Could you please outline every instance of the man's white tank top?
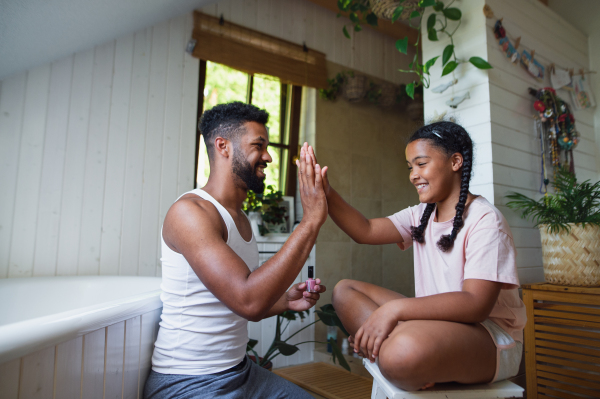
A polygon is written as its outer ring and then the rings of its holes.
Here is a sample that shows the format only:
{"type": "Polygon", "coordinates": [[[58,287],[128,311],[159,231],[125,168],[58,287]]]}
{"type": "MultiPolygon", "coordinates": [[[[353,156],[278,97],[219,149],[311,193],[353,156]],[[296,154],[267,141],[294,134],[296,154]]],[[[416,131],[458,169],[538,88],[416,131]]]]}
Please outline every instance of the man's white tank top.
{"type": "MultiPolygon", "coordinates": [[[[165,244],[161,231],[162,265],[162,291],[161,298],[163,306],[159,331],[152,358],[152,369],[157,372],[167,374],[201,375],[218,373],[234,366],[241,362],[245,356],[248,339],[247,320],[237,315],[229,309],[212,294],[199,279],[183,255],[173,251],[165,244]]],[[[251,271],[257,269],[259,260],[258,248],[254,234],[248,243],[242,238],[229,212],[209,194],[199,188],[185,194],[195,194],[215,205],[227,227],[227,244],[246,264],[251,271]]]]}

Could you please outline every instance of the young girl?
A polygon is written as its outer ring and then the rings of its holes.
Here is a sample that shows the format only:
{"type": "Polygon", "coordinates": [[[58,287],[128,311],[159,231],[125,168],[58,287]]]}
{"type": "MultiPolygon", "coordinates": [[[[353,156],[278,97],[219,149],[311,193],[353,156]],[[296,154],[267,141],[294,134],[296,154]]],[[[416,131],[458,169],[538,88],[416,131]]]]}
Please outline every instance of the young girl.
{"type": "Polygon", "coordinates": [[[386,218],[367,219],[343,199],[328,183],[326,166],[322,171],[323,183],[328,202],[329,214],[335,223],[357,243],[375,245],[395,243],[404,250],[414,244],[415,298],[407,298],[396,292],[368,283],[351,280],[341,280],[333,291],[333,305],[351,337],[355,352],[374,361],[378,359],[380,370],[384,376],[402,389],[413,390],[428,388],[437,383],[454,381],[467,384],[486,383],[509,378],[517,374],[522,354],[523,329],[526,321],[525,307],[518,294],[519,283],[515,262],[515,249],[510,229],[502,214],[484,198],[470,193],[469,186],[473,163],[473,144],[467,132],[460,126],[451,122],[437,122],[421,128],[412,135],[406,148],[406,159],[411,183],[416,187],[421,203],[386,218]]]}

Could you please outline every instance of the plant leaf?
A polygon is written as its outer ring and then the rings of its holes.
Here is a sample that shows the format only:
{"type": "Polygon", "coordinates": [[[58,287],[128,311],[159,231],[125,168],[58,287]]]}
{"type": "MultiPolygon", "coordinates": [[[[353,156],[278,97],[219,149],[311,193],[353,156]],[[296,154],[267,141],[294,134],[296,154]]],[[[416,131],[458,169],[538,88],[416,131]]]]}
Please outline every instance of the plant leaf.
{"type": "Polygon", "coordinates": [[[319,310],[315,311],[315,312],[323,323],[329,326],[337,326],[347,337],[349,334],[343,325],[336,313],[335,310],[331,304],[326,304],[328,305],[323,306],[319,312],[319,310]]]}
{"type": "Polygon", "coordinates": [[[446,64],[450,59],[452,55],[454,50],[454,46],[451,44],[450,44],[446,46],[443,52],[442,63],[442,65],[446,65],[446,64]]]}
{"type": "Polygon", "coordinates": [[[410,98],[414,100],[414,92],[415,86],[414,82],[412,82],[408,84],[407,83],[405,91],[410,98]]]}
{"type": "Polygon", "coordinates": [[[423,7],[423,8],[435,5],[436,3],[436,1],[434,0],[420,0],[419,3],[419,7],[423,7]]]}
{"type": "Polygon", "coordinates": [[[469,62],[479,69],[492,69],[493,67],[486,61],[479,57],[471,57],[469,60],[469,62]]]}
{"type": "Polygon", "coordinates": [[[338,8],[343,11],[347,11],[351,3],[351,0],[338,0],[338,8]]]}
{"type": "Polygon", "coordinates": [[[402,6],[398,6],[394,11],[391,20],[393,24],[400,17],[404,9],[404,7],[402,6]]]}
{"type": "Polygon", "coordinates": [[[454,71],[458,65],[459,64],[455,61],[449,61],[445,66],[442,73],[442,76],[444,76],[454,71]]]}
{"type": "Polygon", "coordinates": [[[436,17],[437,17],[435,13],[433,13],[428,17],[427,24],[427,29],[428,31],[434,28],[436,21],[436,17]]]}
{"type": "Polygon", "coordinates": [[[434,65],[439,56],[437,56],[429,60],[424,64],[423,68],[423,72],[425,73],[429,73],[429,69],[434,65]]]}
{"type": "Polygon", "coordinates": [[[286,343],[282,341],[274,341],[274,346],[279,350],[282,355],[286,356],[290,356],[297,352],[299,349],[297,346],[286,343]]]}
{"type": "Polygon", "coordinates": [[[443,13],[445,17],[451,20],[456,20],[454,21],[460,20],[462,16],[462,12],[457,8],[447,8],[442,10],[443,13]]]}
{"type": "Polygon", "coordinates": [[[438,12],[442,10],[444,6],[443,2],[439,1],[437,1],[435,5],[433,7],[434,10],[438,12]]]}
{"type": "Polygon", "coordinates": [[[350,20],[354,23],[358,23],[359,21],[358,15],[354,12],[351,12],[349,16],[350,20]]]}
{"type": "Polygon", "coordinates": [[[344,36],[349,39],[350,39],[350,36],[347,30],[346,26],[344,26],[343,29],[344,36]]]}
{"type": "Polygon", "coordinates": [[[430,29],[428,32],[428,37],[430,41],[438,41],[437,32],[435,29],[430,29]]]}
{"type": "Polygon", "coordinates": [[[337,348],[337,344],[333,338],[330,338],[328,341],[332,348],[332,353],[334,364],[336,360],[336,358],[339,362],[340,366],[341,366],[348,371],[351,371],[350,367],[347,362],[345,358],[338,347],[337,348]]]}
{"type": "Polygon", "coordinates": [[[250,350],[254,348],[258,342],[258,340],[253,339],[249,339],[249,342],[247,344],[247,350],[250,350]]]}
{"type": "Polygon", "coordinates": [[[354,28],[355,33],[356,32],[360,32],[362,29],[362,27],[358,24],[356,24],[354,28]]]}
{"type": "Polygon", "coordinates": [[[396,42],[396,47],[400,53],[407,54],[408,38],[409,37],[406,37],[402,39],[398,39],[396,42]]]}
{"type": "Polygon", "coordinates": [[[421,16],[421,13],[418,11],[413,11],[410,15],[409,19],[411,19],[416,18],[421,16]]]}
{"type": "Polygon", "coordinates": [[[372,12],[368,14],[367,13],[366,19],[367,23],[372,26],[378,26],[378,17],[372,12]]]}

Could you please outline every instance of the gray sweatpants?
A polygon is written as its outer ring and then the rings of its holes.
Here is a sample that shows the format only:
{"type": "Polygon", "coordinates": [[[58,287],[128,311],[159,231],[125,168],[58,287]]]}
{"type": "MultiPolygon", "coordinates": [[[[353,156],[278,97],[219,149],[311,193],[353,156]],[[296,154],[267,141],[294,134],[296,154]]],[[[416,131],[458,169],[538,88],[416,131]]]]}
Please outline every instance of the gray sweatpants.
{"type": "Polygon", "coordinates": [[[210,398],[237,399],[250,399],[254,398],[261,399],[308,399],[313,397],[296,385],[257,365],[246,357],[239,365],[219,373],[207,375],[196,375],[164,374],[151,371],[145,385],[143,398],[148,399],[187,399],[210,398]]]}

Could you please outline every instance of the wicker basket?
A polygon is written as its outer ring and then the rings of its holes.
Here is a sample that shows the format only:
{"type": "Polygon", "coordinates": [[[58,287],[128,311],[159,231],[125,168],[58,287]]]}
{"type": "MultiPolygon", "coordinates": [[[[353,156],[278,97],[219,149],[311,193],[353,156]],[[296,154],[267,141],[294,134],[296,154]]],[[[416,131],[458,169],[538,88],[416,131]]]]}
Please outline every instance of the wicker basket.
{"type": "Polygon", "coordinates": [[[587,225],[584,230],[580,224],[569,224],[571,228],[570,232],[551,233],[547,231],[547,225],[539,225],[542,243],[544,275],[546,282],[553,284],[579,286],[600,286],[600,227],[587,225]]]}
{"type": "MultiPolygon", "coordinates": [[[[370,0],[371,10],[377,17],[382,19],[391,20],[395,9],[400,5],[400,1],[396,0],[370,0]]],[[[418,4],[419,0],[406,0],[401,3],[404,8],[399,19],[404,20],[408,20],[410,16],[413,11],[418,11],[422,12],[423,8],[419,7],[418,4]]]]}
{"type": "Polygon", "coordinates": [[[355,75],[347,78],[345,85],[344,92],[345,98],[350,102],[357,102],[363,99],[366,93],[367,89],[367,80],[365,76],[359,75],[355,75]]]}

